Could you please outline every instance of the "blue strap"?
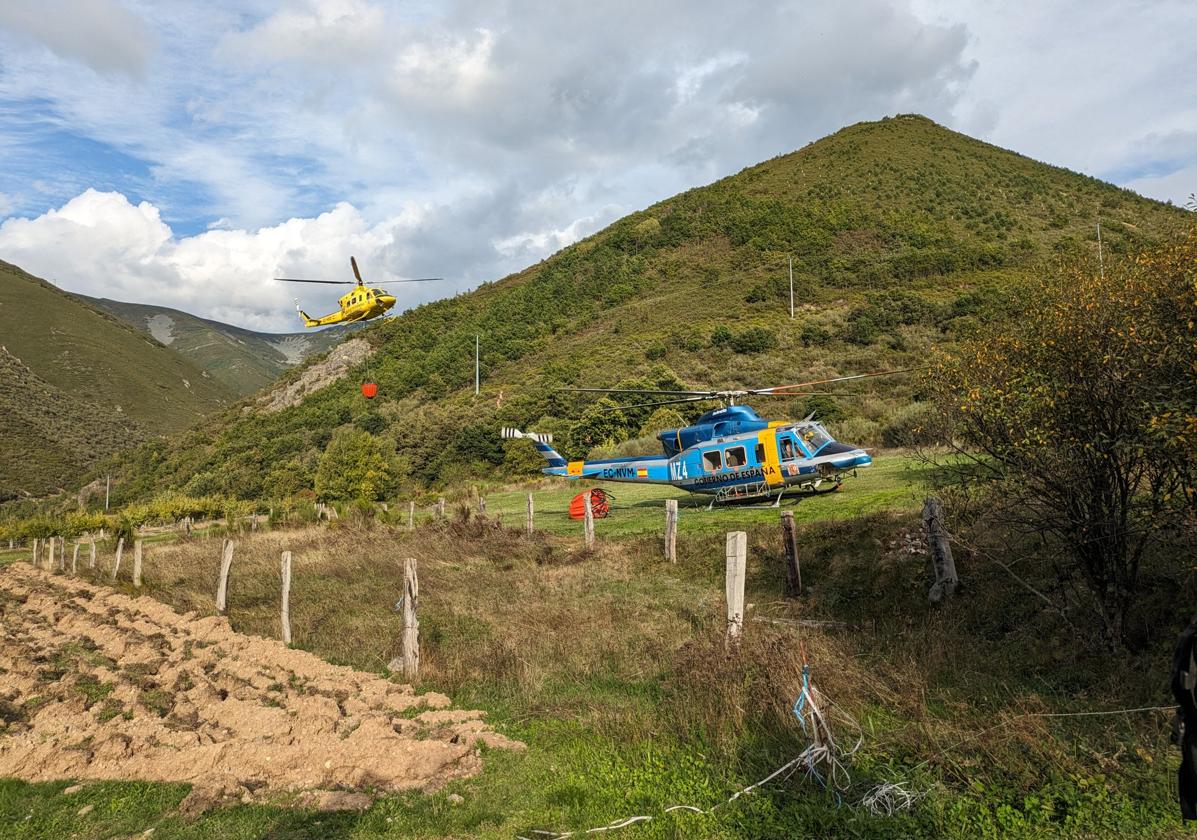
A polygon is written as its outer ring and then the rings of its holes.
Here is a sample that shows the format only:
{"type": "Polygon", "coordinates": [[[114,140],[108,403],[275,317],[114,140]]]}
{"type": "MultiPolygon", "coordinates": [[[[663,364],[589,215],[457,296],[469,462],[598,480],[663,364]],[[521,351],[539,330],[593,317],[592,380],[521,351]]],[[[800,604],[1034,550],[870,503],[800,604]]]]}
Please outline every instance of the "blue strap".
{"type": "Polygon", "coordinates": [[[804,734],[807,732],[807,725],[804,716],[804,710],[809,690],[809,665],[804,664],[802,670],[802,689],[796,700],[792,710],[796,716],[803,730],[804,734]]]}

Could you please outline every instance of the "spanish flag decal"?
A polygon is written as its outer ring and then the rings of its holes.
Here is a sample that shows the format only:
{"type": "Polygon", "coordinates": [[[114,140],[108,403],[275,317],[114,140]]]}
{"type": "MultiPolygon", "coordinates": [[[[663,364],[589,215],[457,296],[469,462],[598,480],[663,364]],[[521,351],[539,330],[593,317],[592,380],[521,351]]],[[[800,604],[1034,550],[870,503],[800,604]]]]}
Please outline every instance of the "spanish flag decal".
{"type": "Polygon", "coordinates": [[[568,463],[567,468],[567,477],[579,477],[583,475],[584,461],[573,461],[568,463]]]}
{"type": "Polygon", "coordinates": [[[637,468],[636,473],[637,477],[648,477],[648,468],[637,468]]]}

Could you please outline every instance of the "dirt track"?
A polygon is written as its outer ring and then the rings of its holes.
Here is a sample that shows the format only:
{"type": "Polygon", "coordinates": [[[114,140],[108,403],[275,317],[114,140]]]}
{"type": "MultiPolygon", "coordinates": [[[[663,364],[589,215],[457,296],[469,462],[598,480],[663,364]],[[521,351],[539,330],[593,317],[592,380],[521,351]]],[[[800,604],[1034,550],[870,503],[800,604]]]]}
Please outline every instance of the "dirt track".
{"type": "Polygon", "coordinates": [[[436,789],[452,779],[473,775],[481,766],[477,743],[518,749],[523,746],[487,729],[479,712],[450,710],[447,696],[422,694],[373,675],[338,666],[276,642],[233,632],[224,617],[181,615],[149,597],[133,598],[79,580],[47,574],[21,563],[0,568],[0,774],[29,780],[74,779],[138,779],[193,783],[193,805],[215,798],[272,799],[296,791],[436,789]]]}

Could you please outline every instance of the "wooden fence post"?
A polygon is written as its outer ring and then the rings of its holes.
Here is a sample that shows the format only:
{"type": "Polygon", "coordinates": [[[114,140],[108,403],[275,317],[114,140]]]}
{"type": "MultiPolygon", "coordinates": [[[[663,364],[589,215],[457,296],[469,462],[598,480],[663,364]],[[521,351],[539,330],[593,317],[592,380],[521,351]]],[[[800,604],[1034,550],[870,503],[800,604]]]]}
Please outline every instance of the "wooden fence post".
{"type": "Polygon", "coordinates": [[[71,574],[73,575],[77,574],[78,559],[81,543],[76,541],[73,548],[71,567],[71,574]]]}
{"type": "Polygon", "coordinates": [[[408,517],[408,531],[414,531],[415,527],[415,501],[409,502],[408,517]]]}
{"type": "Polygon", "coordinates": [[[95,537],[89,537],[89,569],[95,569],[97,556],[95,537]]]}
{"type": "Polygon", "coordinates": [[[935,575],[935,582],[929,592],[930,603],[937,604],[952,597],[959,584],[947,532],[944,527],[942,506],[936,497],[928,497],[925,501],[922,517],[927,541],[935,575]]]}
{"type": "Polygon", "coordinates": [[[227,607],[227,586],[229,573],[233,559],[235,542],[227,538],[223,541],[222,550],[222,559],[220,568],[216,598],[216,608],[218,613],[223,614],[227,607]]]}
{"type": "Polygon", "coordinates": [[[732,644],[738,643],[743,631],[744,607],[744,593],[746,566],[747,540],[747,532],[729,532],[726,536],[726,565],[725,588],[727,611],[727,641],[732,644]]]}
{"type": "Polygon", "coordinates": [[[665,540],[664,545],[665,557],[672,563],[677,563],[677,557],[676,551],[677,539],[678,511],[678,499],[667,499],[665,503],[666,512],[665,523],[665,540]]]}
{"type": "Polygon", "coordinates": [[[534,502],[533,495],[530,491],[527,495],[526,512],[527,521],[526,522],[526,530],[528,535],[531,536],[534,532],[534,502]]]}
{"type": "Polygon", "coordinates": [[[290,551],[283,551],[281,556],[282,570],[281,601],[281,637],[284,644],[290,646],[292,641],[289,614],[289,598],[291,579],[291,568],[292,556],[290,551]]]}
{"type": "MultiPolygon", "coordinates": [[[[417,679],[420,659],[418,609],[419,590],[417,562],[416,558],[406,558],[404,569],[403,620],[403,633],[401,643],[401,663],[404,679],[417,679]]],[[[392,670],[396,663],[392,661],[392,670]]]]}
{"type": "Polygon", "coordinates": [[[134,588],[140,588],[142,584],[142,578],[143,540],[135,538],[134,543],[132,579],[134,588]]]}
{"type": "Polygon", "coordinates": [[[45,568],[47,572],[53,572],[56,560],[56,537],[52,536],[47,539],[48,549],[45,562],[45,568]]]}
{"type": "Polygon", "coordinates": [[[117,578],[120,564],[123,556],[124,538],[122,535],[118,540],[111,577],[114,582],[117,578]]]}
{"type": "Polygon", "coordinates": [[[588,550],[593,549],[595,538],[594,520],[591,502],[591,490],[586,490],[584,497],[584,529],[585,545],[588,550]]]}
{"type": "Polygon", "coordinates": [[[781,527],[786,569],[786,594],[790,597],[800,596],[802,592],[802,583],[798,550],[798,537],[793,511],[782,511],[781,516],[781,527]]]}
{"type": "Polygon", "coordinates": [[[485,517],[487,513],[487,506],[485,497],[480,495],[478,499],[478,510],[480,517],[485,517]]]}
{"type": "Polygon", "coordinates": [[[445,500],[443,496],[438,499],[436,511],[437,517],[443,519],[445,515],[445,500]]]}
{"type": "Polygon", "coordinates": [[[39,557],[40,539],[35,537],[32,540],[32,544],[31,565],[37,568],[39,561],[39,557]]]}

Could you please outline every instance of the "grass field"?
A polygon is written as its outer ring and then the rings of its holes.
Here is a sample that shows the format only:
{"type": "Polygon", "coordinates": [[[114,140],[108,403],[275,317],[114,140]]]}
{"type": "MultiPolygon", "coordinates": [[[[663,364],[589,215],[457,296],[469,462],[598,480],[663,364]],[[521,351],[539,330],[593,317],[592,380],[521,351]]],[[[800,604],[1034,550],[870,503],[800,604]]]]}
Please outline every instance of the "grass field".
{"type": "MultiPolygon", "coordinates": [[[[487,710],[493,726],[529,744],[526,753],[487,752],[483,774],[430,795],[384,796],[362,814],[320,814],[267,805],[231,805],[191,819],[176,812],[187,786],[110,781],[64,795],[67,783],[0,782],[0,837],[128,837],[153,829],[154,838],[534,837],[534,829],[580,830],[638,814],[655,819],[606,836],[645,838],[1180,836],[1170,787],[1176,761],[1164,713],[1074,719],[1037,718],[1038,713],[1156,705],[1168,701],[1160,657],[1107,658],[1072,643],[1001,572],[961,556],[967,594],[939,610],[927,606],[928,573],[922,553],[907,549],[918,533],[919,472],[905,456],[884,457],[842,492],[799,502],[806,594],[785,600],[776,511],[739,508],[711,513],[683,507],[676,566],[660,557],[660,497],[643,489],[620,493],[612,519],[600,522],[597,550],[581,549],[579,525],[560,513],[576,488],[563,485],[537,489],[538,535],[522,535],[524,489],[485,492],[491,520],[424,522],[416,529],[346,518],[329,526],[281,528],[240,536],[230,592],[229,620],[240,631],[277,638],[278,551],[287,548],[296,556],[291,608],[295,644],[332,661],[380,673],[398,646],[395,601],[406,555],[420,559],[422,667],[419,689],[445,691],[460,706],[487,710]],[[663,810],[678,803],[709,809],[792,758],[807,743],[791,711],[805,662],[822,690],[861,724],[862,746],[850,762],[852,786],[837,797],[799,773],[706,814],[663,810]],[[739,653],[728,653],[723,640],[723,530],[749,530],[748,623],[739,653]],[[858,805],[865,791],[895,780],[922,794],[912,811],[876,818],[858,805]],[[825,626],[778,624],[777,619],[835,622],[825,626]]],[[[220,541],[195,538],[146,544],[146,593],[181,609],[211,613],[220,541]]],[[[105,547],[98,574],[107,580],[111,548],[105,547]]],[[[858,737],[841,723],[840,738],[858,737]]]]}

